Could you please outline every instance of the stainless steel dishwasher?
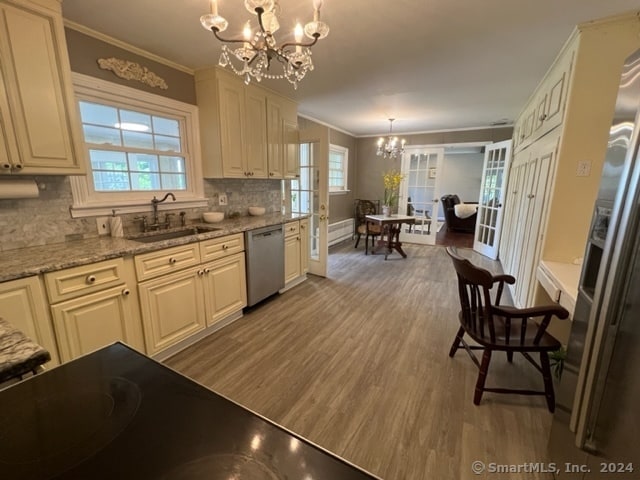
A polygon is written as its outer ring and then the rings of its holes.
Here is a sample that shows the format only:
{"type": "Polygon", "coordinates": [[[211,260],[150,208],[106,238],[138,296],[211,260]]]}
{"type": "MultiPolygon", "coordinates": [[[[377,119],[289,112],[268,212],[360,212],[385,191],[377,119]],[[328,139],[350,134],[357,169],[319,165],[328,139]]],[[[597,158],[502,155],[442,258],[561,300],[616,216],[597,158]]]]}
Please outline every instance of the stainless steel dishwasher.
{"type": "Polygon", "coordinates": [[[252,306],[271,295],[277,292],[284,287],[284,239],[283,226],[280,224],[247,231],[245,233],[247,293],[248,306],[252,306]]]}

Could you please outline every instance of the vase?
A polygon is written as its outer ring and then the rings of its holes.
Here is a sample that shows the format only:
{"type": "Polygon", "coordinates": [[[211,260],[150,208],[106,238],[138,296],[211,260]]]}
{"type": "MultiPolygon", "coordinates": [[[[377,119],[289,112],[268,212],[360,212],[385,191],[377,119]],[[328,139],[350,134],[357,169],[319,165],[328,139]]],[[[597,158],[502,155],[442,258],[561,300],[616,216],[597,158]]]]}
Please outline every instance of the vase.
{"type": "Polygon", "coordinates": [[[382,208],[382,212],[383,216],[387,217],[391,217],[391,206],[387,205],[383,205],[382,208]]]}

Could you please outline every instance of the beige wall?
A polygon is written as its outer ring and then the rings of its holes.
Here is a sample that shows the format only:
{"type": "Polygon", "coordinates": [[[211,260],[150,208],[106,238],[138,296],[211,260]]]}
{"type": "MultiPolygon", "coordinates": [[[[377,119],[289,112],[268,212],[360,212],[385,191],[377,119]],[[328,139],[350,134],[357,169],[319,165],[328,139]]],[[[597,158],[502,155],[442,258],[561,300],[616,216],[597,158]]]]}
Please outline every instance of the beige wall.
{"type": "MultiPolygon", "coordinates": [[[[400,170],[401,166],[400,160],[394,160],[384,159],[376,155],[377,138],[357,138],[357,152],[355,198],[377,199],[382,200],[384,192],[381,173],[395,167],[400,170]]],[[[407,145],[415,146],[420,145],[434,145],[479,142],[496,142],[511,139],[513,127],[501,127],[501,128],[443,132],[408,135],[400,135],[407,141],[407,145]]]]}

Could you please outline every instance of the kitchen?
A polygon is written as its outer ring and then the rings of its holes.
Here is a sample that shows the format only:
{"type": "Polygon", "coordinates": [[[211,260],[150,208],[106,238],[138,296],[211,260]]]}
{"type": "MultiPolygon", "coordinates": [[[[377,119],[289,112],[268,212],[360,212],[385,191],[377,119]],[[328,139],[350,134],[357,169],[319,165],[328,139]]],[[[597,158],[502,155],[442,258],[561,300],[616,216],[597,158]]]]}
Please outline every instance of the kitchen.
{"type": "MultiPolygon", "coordinates": [[[[11,225],[8,230],[3,228],[2,248],[4,252],[35,244],[56,244],[65,240],[88,238],[95,238],[96,221],[93,217],[69,218],[68,207],[75,202],[71,190],[69,177],[55,176],[38,176],[36,184],[39,190],[40,196],[38,200],[27,200],[5,201],[8,212],[3,207],[3,219],[7,218],[6,225],[11,225]]],[[[199,219],[201,211],[210,209],[219,208],[218,201],[221,194],[226,194],[229,202],[227,212],[246,211],[250,205],[266,205],[270,213],[281,212],[281,182],[277,180],[264,180],[244,179],[240,180],[225,179],[221,180],[205,180],[204,185],[205,196],[208,200],[206,204],[188,212],[188,220],[193,221],[199,219]]],[[[133,218],[137,213],[123,213],[126,228],[134,225],[133,218]]],[[[372,140],[358,139],[354,150],[358,151],[361,145],[365,146],[372,140]]],[[[376,174],[367,171],[357,177],[359,181],[376,174]]],[[[355,188],[359,192],[368,193],[365,188],[355,188]]],[[[51,247],[50,253],[53,255],[55,247],[51,247]]],[[[455,457],[457,452],[453,449],[451,454],[455,457]]],[[[485,130],[475,135],[489,133],[485,130]]],[[[469,138],[474,134],[464,133],[469,138]]],[[[151,210],[150,199],[147,211],[151,210]]],[[[296,290],[292,290],[288,295],[293,295],[296,290]]],[[[159,72],[154,64],[152,69],[159,72]]],[[[96,61],[93,55],[92,64],[96,61]]],[[[433,259],[436,264],[438,259],[433,259]]]]}

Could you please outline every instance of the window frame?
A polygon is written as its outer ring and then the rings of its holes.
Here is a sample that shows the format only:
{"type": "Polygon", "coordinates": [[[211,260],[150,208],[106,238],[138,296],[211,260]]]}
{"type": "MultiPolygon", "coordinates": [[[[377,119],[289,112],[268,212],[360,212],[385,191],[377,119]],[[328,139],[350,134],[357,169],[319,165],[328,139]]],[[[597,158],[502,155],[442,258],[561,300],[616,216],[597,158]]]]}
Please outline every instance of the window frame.
{"type": "MultiPolygon", "coordinates": [[[[191,208],[207,206],[208,202],[204,194],[200,149],[198,117],[198,106],[189,104],[81,74],[72,73],[75,95],[76,107],[79,113],[79,102],[84,101],[104,104],[117,107],[175,119],[180,122],[182,149],[180,153],[185,159],[187,189],[173,191],[177,201],[169,204],[172,208],[191,208]]],[[[116,192],[95,191],[93,187],[92,170],[89,159],[89,149],[96,146],[87,144],[82,136],[81,141],[83,160],[87,165],[87,176],[70,176],[73,200],[70,211],[73,218],[101,215],[110,215],[115,208],[119,213],[135,213],[149,210],[152,196],[162,196],[170,190],[159,190],[116,192]]]]}
{"type": "Polygon", "coordinates": [[[339,194],[345,194],[349,192],[348,183],[349,154],[349,148],[339,145],[329,144],[329,154],[328,179],[332,178],[331,177],[331,171],[336,169],[331,169],[330,165],[331,163],[330,158],[332,154],[337,154],[342,155],[342,173],[344,181],[343,188],[328,186],[329,193],[330,195],[339,194]]]}

